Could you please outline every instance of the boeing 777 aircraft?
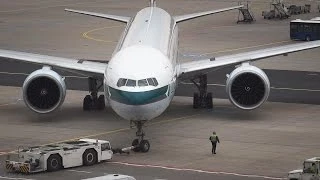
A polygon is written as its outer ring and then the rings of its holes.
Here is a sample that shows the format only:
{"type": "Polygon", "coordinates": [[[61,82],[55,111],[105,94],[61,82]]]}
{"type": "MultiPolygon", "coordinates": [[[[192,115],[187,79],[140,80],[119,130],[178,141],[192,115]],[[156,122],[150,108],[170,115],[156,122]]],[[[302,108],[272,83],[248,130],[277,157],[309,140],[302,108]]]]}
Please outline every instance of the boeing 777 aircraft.
{"type": "Polygon", "coordinates": [[[5,50],[0,50],[0,57],[43,65],[42,69],[37,70],[29,75],[24,82],[22,89],[24,102],[33,111],[39,113],[49,113],[59,108],[64,101],[66,93],[66,86],[63,77],[55,72],[52,68],[62,69],[88,77],[90,94],[83,99],[83,110],[100,109],[105,109],[105,102],[109,103],[111,107],[119,116],[134,123],[137,128],[136,139],[131,143],[136,147],[134,151],[148,152],[150,145],[149,141],[144,138],[145,134],[142,129],[144,123],[162,114],[168,107],[174,95],[179,79],[190,79],[198,88],[200,92],[194,93],[193,108],[212,108],[212,94],[207,92],[207,73],[217,68],[228,65],[236,65],[235,69],[227,76],[226,89],[230,100],[236,107],[247,110],[251,110],[257,108],[267,100],[270,90],[270,83],[266,74],[260,69],[250,64],[250,62],[266,58],[319,47],[320,41],[300,43],[236,54],[189,62],[178,62],[178,27],[179,23],[193,19],[243,7],[238,6],[210,11],[178,16],[172,16],[162,9],[156,6],[155,0],[150,0],[150,6],[141,10],[133,17],[129,17],[67,9],[65,11],[98,17],[125,23],[126,27],[116,47],[111,59],[108,63],[87,61],[5,50]],[[104,95],[97,96],[103,87],[104,95]]]}

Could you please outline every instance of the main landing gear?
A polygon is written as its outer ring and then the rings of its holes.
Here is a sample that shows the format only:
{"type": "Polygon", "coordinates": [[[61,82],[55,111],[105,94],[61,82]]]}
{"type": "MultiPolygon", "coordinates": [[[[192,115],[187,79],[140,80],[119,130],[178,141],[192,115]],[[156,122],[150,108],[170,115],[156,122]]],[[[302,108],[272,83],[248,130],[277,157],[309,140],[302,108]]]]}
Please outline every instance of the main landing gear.
{"type": "Polygon", "coordinates": [[[136,147],[133,150],[133,151],[138,152],[144,152],[144,153],[149,151],[150,147],[150,145],[149,141],[144,139],[145,134],[142,128],[144,124],[147,121],[131,121],[131,125],[134,124],[134,125],[130,127],[137,127],[137,131],[136,134],[137,138],[133,140],[132,145],[132,146],[136,147]]]}
{"type": "Polygon", "coordinates": [[[197,109],[199,108],[203,108],[212,109],[213,107],[212,97],[212,93],[208,93],[207,90],[207,75],[201,75],[196,79],[199,79],[197,83],[195,80],[195,79],[190,80],[198,87],[199,93],[194,93],[193,100],[193,108],[197,109]]]}
{"type": "Polygon", "coordinates": [[[97,110],[103,110],[105,107],[105,100],[104,95],[100,95],[98,98],[98,93],[99,89],[103,86],[103,81],[100,82],[100,84],[98,84],[98,80],[93,78],[89,77],[88,82],[90,95],[86,95],[83,101],[83,109],[84,111],[97,110]]]}

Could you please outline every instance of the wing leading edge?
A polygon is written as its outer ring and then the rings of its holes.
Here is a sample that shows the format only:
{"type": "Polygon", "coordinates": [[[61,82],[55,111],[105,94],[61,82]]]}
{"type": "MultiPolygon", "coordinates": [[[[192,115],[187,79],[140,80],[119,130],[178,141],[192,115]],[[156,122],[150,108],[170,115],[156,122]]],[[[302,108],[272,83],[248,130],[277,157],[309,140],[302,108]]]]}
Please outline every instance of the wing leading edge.
{"type": "Polygon", "coordinates": [[[65,58],[43,55],[30,53],[5,50],[0,49],[0,57],[2,58],[6,58],[24,62],[34,63],[35,64],[46,65],[54,67],[79,74],[87,76],[94,76],[103,77],[103,75],[107,66],[107,63],[92,62],[74,59],[65,58]]]}
{"type": "Polygon", "coordinates": [[[198,72],[205,71],[211,69],[233,64],[241,64],[239,63],[254,61],[270,57],[281,55],[286,55],[290,53],[316,48],[320,47],[320,40],[317,41],[307,42],[295,44],[287,45],[276,47],[253,51],[236,54],[232,55],[228,55],[214,58],[195,61],[182,63],[180,67],[180,71],[179,75],[185,74],[193,72],[198,72]]]}
{"type": "Polygon", "coordinates": [[[237,6],[226,8],[220,9],[209,11],[196,13],[183,15],[179,16],[175,16],[174,19],[177,23],[189,20],[196,18],[205,16],[218,13],[232,10],[241,8],[242,7],[244,6],[242,5],[238,6],[237,6]]]}
{"type": "Polygon", "coordinates": [[[119,16],[115,15],[105,14],[93,12],[79,10],[69,9],[65,9],[65,11],[81,14],[97,17],[108,19],[121,22],[127,23],[129,22],[131,18],[129,17],[123,16],[119,16]]]}

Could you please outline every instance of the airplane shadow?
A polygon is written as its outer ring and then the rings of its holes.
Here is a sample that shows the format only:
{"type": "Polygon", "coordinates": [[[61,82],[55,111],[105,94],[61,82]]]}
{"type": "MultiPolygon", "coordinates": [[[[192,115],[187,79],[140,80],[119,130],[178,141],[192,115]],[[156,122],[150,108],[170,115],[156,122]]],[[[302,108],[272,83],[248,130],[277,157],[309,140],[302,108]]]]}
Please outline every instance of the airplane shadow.
{"type": "Polygon", "coordinates": [[[260,120],[264,117],[265,118],[266,113],[262,113],[269,107],[263,107],[259,109],[248,111],[239,109],[230,104],[226,105],[217,105],[217,104],[213,106],[213,109],[193,109],[192,105],[184,105],[172,104],[164,114],[169,114],[167,115],[178,113],[185,114],[187,113],[193,115],[199,114],[203,114],[205,116],[210,115],[212,118],[212,120],[216,120],[237,121],[256,121],[260,120]]]}
{"type": "MultiPolygon", "coordinates": [[[[114,113],[110,108],[107,108],[101,111],[96,110],[88,111],[83,111],[82,107],[80,106],[63,106],[59,109],[51,113],[45,114],[40,114],[33,112],[23,105],[19,105],[15,106],[11,106],[4,109],[3,111],[10,116],[13,114],[15,118],[23,119],[23,121],[33,123],[46,123],[69,122],[74,122],[76,123],[82,121],[86,121],[90,122],[93,118],[95,122],[104,122],[109,120],[110,121],[121,119],[121,118],[114,113]]],[[[2,114],[1,111],[0,109],[0,113],[2,114]]]]}
{"type": "MultiPolygon", "coordinates": [[[[4,109],[0,109],[0,113],[4,117],[6,116],[18,118],[28,122],[35,123],[42,123],[73,122],[77,123],[77,122],[94,120],[96,122],[110,122],[115,121],[124,120],[120,117],[109,107],[101,111],[94,110],[85,112],[79,104],[79,106],[63,105],[60,109],[48,114],[41,114],[35,113],[30,110],[23,104],[18,104],[16,105],[9,106],[4,109]]],[[[255,110],[249,111],[242,110],[237,108],[230,104],[215,104],[213,109],[193,109],[192,104],[182,104],[172,103],[169,107],[161,116],[155,119],[166,119],[177,118],[185,116],[199,115],[200,116],[211,116],[213,120],[240,121],[258,121],[265,118],[266,114],[265,111],[269,111],[273,108],[269,105],[265,105],[255,110]]]]}

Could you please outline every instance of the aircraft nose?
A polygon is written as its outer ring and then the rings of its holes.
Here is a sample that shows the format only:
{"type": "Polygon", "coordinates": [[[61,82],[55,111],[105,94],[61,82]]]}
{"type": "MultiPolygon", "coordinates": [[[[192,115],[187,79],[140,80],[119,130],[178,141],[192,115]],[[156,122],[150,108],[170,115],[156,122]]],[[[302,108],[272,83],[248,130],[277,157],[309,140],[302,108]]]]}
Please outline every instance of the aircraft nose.
{"type": "Polygon", "coordinates": [[[109,97],[113,100],[117,101],[117,102],[129,105],[142,105],[152,103],[166,98],[167,96],[168,86],[165,86],[163,87],[148,91],[136,92],[124,91],[119,89],[111,88],[109,89],[111,96],[109,97]]]}

